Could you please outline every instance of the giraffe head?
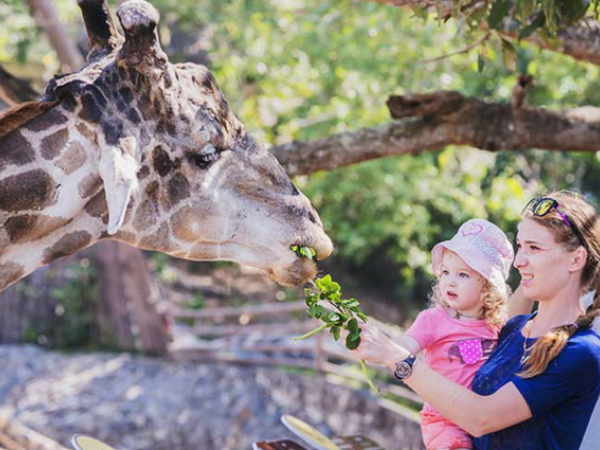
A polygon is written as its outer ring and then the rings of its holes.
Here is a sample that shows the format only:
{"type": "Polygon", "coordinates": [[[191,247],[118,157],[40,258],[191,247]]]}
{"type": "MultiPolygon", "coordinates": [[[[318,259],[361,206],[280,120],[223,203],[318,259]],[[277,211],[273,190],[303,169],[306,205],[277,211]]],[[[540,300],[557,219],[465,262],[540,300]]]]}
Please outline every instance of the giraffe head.
{"type": "MultiPolygon", "coordinates": [[[[191,260],[228,260],[261,268],[283,285],[298,285],[313,277],[316,271],[315,262],[297,256],[290,248],[293,244],[315,248],[318,260],[326,257],[332,252],[332,244],[309,200],[297,190],[275,158],[251,137],[230,110],[212,75],[205,67],[194,64],[171,64],[160,47],[157,35],[158,12],[149,4],[140,0],[130,0],[122,4],[117,12],[124,35],[116,33],[103,0],[79,0],[88,32],[90,48],[87,65],[77,72],[53,78],[46,89],[43,101],[56,106],[44,113],[45,122],[69,120],[69,130],[85,140],[90,170],[85,189],[79,188],[85,204],[82,210],[70,213],[91,215],[104,225],[101,238],[113,238],[144,249],[155,250],[191,260]]],[[[58,186],[65,183],[55,179],[58,186]]]]}

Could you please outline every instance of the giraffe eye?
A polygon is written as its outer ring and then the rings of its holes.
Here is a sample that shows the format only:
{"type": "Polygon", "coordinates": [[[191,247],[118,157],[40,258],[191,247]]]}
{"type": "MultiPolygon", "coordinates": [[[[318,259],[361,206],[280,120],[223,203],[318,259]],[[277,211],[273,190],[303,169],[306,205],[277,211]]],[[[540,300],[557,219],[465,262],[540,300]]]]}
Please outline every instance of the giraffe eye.
{"type": "Polygon", "coordinates": [[[188,153],[187,157],[189,162],[195,166],[201,169],[205,170],[214,162],[219,158],[219,154],[215,148],[211,144],[203,149],[200,153],[188,153]]]}

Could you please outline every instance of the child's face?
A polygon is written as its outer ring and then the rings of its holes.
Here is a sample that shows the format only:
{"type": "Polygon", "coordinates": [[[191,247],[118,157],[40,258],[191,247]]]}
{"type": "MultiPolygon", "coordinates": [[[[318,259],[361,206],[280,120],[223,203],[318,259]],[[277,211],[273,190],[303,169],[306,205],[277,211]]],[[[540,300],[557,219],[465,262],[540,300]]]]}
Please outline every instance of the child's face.
{"type": "Polygon", "coordinates": [[[445,301],[449,306],[462,314],[473,316],[478,315],[482,307],[481,292],[484,282],[484,278],[477,272],[472,269],[455,253],[446,249],[443,254],[442,265],[442,270],[439,280],[439,285],[442,296],[445,301]]]}

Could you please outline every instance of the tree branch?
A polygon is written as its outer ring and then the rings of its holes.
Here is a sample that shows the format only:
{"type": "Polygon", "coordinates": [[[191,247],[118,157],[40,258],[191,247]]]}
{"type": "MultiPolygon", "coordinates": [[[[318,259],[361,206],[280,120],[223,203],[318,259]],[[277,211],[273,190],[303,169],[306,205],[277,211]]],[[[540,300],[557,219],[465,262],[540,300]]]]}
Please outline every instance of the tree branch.
{"type": "Polygon", "coordinates": [[[566,151],[600,151],[600,108],[584,107],[555,113],[545,109],[513,106],[509,103],[489,103],[473,98],[468,98],[457,92],[440,91],[434,93],[390,97],[387,103],[393,118],[402,119],[377,128],[367,128],[306,142],[295,142],[273,147],[271,151],[284,167],[290,176],[307,174],[320,170],[329,170],[372,159],[405,154],[416,154],[440,149],[448,145],[465,145],[489,151],[539,149],[566,151]]]}
{"type": "MultiPolygon", "coordinates": [[[[592,20],[586,20],[577,25],[565,27],[558,31],[557,36],[557,42],[560,44],[556,47],[544,39],[536,32],[524,40],[531,42],[540,47],[564,54],[578,60],[600,65],[600,22],[592,20]]],[[[435,3],[430,0],[363,0],[400,7],[419,7],[429,9],[435,9],[435,3]]],[[[441,1],[438,11],[442,17],[447,17],[454,6],[451,1],[441,1]]],[[[508,30],[500,31],[504,36],[516,37],[515,33],[508,30]]]]}

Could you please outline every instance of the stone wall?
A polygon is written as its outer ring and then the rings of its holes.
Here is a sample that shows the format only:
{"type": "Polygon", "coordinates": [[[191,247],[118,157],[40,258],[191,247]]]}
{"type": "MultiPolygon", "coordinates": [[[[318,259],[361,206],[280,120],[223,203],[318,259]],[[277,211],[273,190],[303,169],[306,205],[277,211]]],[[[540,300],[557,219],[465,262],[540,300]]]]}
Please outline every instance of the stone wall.
{"type": "Polygon", "coordinates": [[[335,384],[321,376],[307,375],[276,369],[218,364],[176,363],[168,360],[121,354],[60,354],[32,346],[5,346],[0,346],[0,359],[3,369],[0,378],[0,407],[12,410],[15,418],[27,426],[44,434],[67,446],[71,435],[78,432],[94,436],[121,450],[250,450],[253,441],[292,436],[279,421],[282,414],[292,414],[312,424],[325,434],[363,434],[377,441],[388,450],[422,449],[419,424],[393,407],[385,407],[379,399],[366,392],[335,384]]]}

